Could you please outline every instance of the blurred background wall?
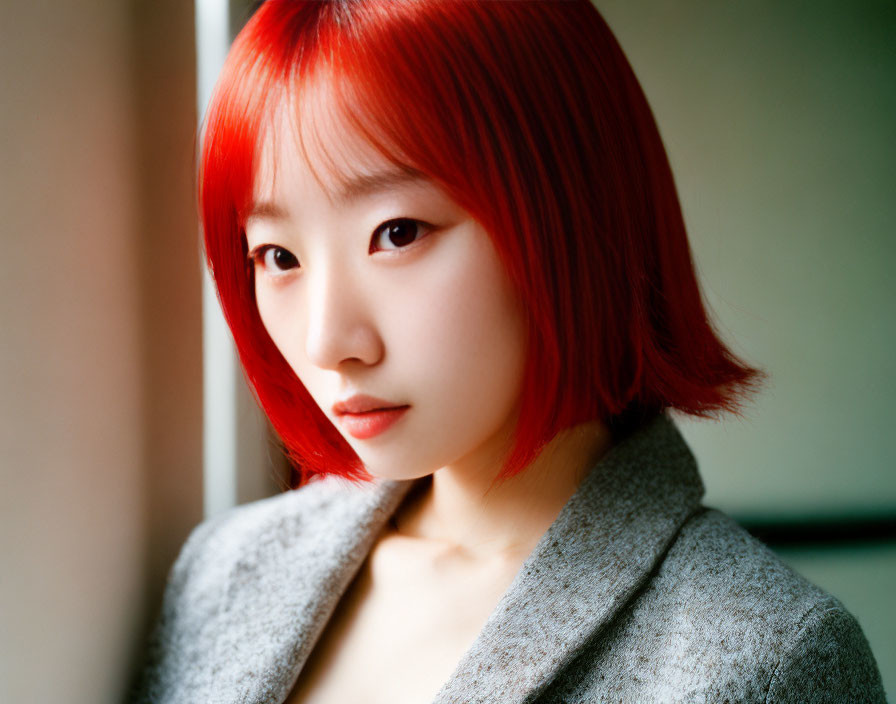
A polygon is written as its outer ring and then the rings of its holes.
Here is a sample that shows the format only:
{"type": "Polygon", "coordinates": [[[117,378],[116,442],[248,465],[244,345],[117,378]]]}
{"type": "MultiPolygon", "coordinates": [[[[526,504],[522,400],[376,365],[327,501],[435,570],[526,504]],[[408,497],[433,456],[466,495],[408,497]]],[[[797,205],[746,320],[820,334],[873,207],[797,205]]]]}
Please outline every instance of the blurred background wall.
{"type": "Polygon", "coordinates": [[[742,420],[726,419],[721,423],[681,420],[679,424],[698,458],[707,488],[706,504],[726,510],[767,542],[800,572],[841,599],[860,621],[879,661],[889,695],[896,693],[896,613],[891,592],[896,576],[896,447],[891,439],[892,401],[896,393],[896,281],[892,274],[896,248],[896,4],[888,1],[758,0],[751,2],[594,0],[628,56],[654,109],[672,164],[705,297],[716,316],[721,334],[741,356],[769,372],[771,382],[742,420]]]}
{"type": "Polygon", "coordinates": [[[68,2],[3,0],[0,27],[0,273],[0,693],[1,702],[96,704],[121,701],[168,566],[189,528],[201,518],[201,365],[200,272],[192,174],[196,109],[192,3],[181,0],[83,0],[68,2]]]}
{"type": "MultiPolygon", "coordinates": [[[[80,0],[74,3],[0,0],[0,198],[3,256],[0,274],[0,701],[99,703],[121,701],[158,604],[165,573],[188,530],[202,517],[202,425],[201,274],[193,191],[196,88],[193,3],[173,0],[80,0]]],[[[888,591],[896,579],[896,483],[888,411],[894,388],[894,284],[888,270],[894,254],[896,135],[896,22],[892,2],[762,1],[743,3],[594,0],[620,39],[653,106],[673,164],[705,293],[724,336],[740,354],[772,374],[769,387],[741,421],[681,424],[700,461],[710,504],[728,511],[768,539],[786,560],[841,599],[859,619],[879,660],[889,694],[896,691],[896,617],[888,591]]],[[[235,26],[249,3],[232,0],[235,26]]]]}
{"type": "Polygon", "coordinates": [[[598,0],[598,4],[630,58],[655,111],[673,165],[704,290],[725,335],[744,356],[769,370],[772,382],[746,423],[730,423],[723,434],[695,426],[689,435],[700,442],[706,465],[725,470],[713,476],[710,498],[730,511],[756,518],[893,514],[896,509],[896,446],[889,441],[892,401],[896,392],[896,279],[892,275],[896,244],[896,4],[891,2],[763,1],[744,3],[692,0],[684,2],[598,0]],[[786,469],[787,477],[779,491],[769,492],[786,469]]]}

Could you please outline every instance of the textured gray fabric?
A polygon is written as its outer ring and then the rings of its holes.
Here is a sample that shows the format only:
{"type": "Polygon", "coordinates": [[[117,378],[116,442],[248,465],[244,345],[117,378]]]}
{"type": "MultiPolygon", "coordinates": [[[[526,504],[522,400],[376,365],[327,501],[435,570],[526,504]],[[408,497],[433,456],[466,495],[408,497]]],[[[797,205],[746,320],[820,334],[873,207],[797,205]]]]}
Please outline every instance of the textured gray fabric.
{"type": "MultiPolygon", "coordinates": [[[[671,419],[661,416],[606,454],[594,467],[533,550],[476,639],[436,697],[435,703],[715,702],[883,702],[884,696],[878,668],[858,624],[839,601],[802,578],[725,515],[699,505],[704,490],[692,454],[671,419]]],[[[148,661],[133,701],[152,704],[241,703],[282,703],[338,601],[369,552],[375,538],[413,483],[379,480],[361,487],[331,476],[282,495],[237,508],[195,528],[171,571],[162,611],[147,652],[148,661]]]]}

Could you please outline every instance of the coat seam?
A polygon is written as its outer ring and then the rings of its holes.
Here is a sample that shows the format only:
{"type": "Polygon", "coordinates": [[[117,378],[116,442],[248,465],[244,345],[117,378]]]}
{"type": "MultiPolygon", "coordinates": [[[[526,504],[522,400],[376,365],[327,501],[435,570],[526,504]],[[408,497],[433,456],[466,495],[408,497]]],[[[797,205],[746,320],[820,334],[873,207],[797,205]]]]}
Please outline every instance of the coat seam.
{"type": "Polygon", "coordinates": [[[838,606],[830,604],[829,600],[825,599],[812,605],[799,619],[800,625],[792,639],[783,650],[781,655],[769,680],[766,696],[764,700],[765,704],[771,704],[772,689],[780,673],[784,663],[791,653],[795,646],[812,623],[821,621],[828,612],[843,610],[838,606]]]}

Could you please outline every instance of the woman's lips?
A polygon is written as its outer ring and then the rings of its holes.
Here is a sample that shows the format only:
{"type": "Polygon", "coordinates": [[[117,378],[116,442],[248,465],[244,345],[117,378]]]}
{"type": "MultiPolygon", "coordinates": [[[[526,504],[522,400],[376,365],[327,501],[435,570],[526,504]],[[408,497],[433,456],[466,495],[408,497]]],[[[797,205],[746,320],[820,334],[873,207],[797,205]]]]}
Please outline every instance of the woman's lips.
{"type": "Polygon", "coordinates": [[[351,435],[357,439],[366,439],[371,438],[382,433],[399,420],[411,406],[404,406],[372,410],[361,413],[343,413],[338,416],[339,424],[351,435]]]}

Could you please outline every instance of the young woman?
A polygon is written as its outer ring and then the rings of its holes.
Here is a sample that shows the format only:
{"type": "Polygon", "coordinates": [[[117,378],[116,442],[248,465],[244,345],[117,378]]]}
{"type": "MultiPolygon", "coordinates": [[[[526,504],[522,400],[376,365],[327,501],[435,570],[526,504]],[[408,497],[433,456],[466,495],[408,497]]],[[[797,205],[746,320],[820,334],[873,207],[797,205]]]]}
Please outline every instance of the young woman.
{"type": "Polygon", "coordinates": [[[611,31],[587,0],[504,2],[267,0],[236,39],[209,108],[200,167],[200,200],[207,256],[247,377],[304,480],[299,489],[228,512],[196,528],[174,566],[137,700],[151,702],[315,702],[884,701],[877,667],[860,628],[839,602],[790,570],[728,518],[699,504],[703,489],[695,463],[667,411],[704,416],[734,410],[761,375],[734,357],[715,335],[702,305],[669,164],[646,99],[611,31]]]}

